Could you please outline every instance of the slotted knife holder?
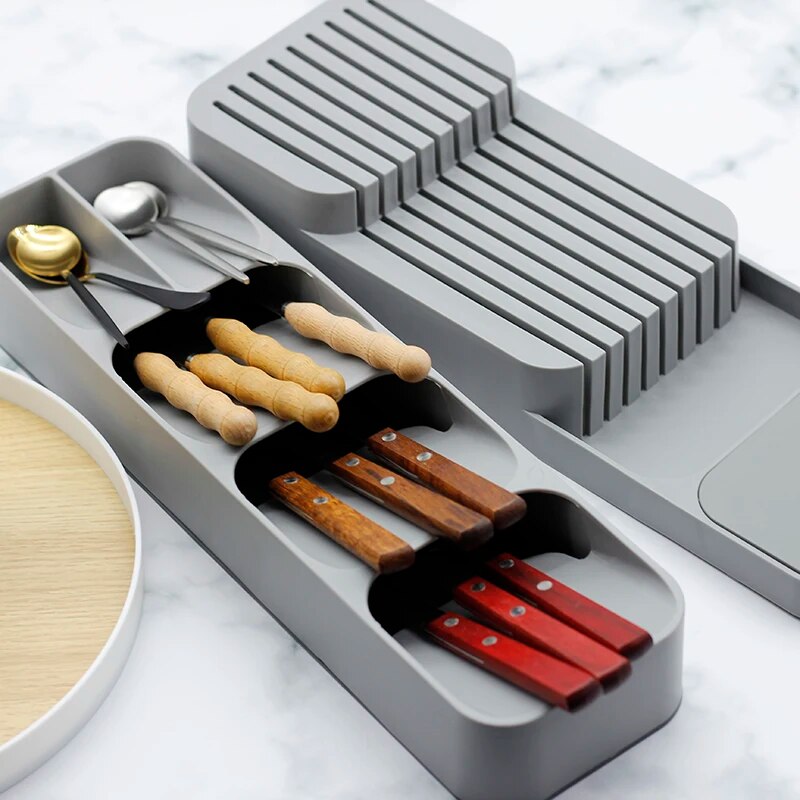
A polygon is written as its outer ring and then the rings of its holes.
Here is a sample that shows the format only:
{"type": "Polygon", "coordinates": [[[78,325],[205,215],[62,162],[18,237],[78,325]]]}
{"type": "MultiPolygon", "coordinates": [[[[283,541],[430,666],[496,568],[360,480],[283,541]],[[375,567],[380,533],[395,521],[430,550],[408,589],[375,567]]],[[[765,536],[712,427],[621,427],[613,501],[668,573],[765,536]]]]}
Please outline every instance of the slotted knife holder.
{"type": "Polygon", "coordinates": [[[24,277],[3,251],[0,273],[0,343],[39,379],[84,413],[107,438],[133,475],[262,603],[296,635],[372,713],[460,798],[547,798],[667,721],[680,703],[683,605],[675,582],[614,531],[577,503],[567,482],[522,447],[437,374],[411,385],[296,334],[260,302],[278,297],[314,301],[377,330],[379,326],[327,278],[195,167],[162,143],[132,139],[104,146],[0,197],[0,229],[30,222],[67,225],[80,237],[94,267],[176,288],[212,292],[208,304],[188,311],[169,311],[109,285],[90,286],[130,340],[130,352],[117,347],[67,287],[48,287],[24,277]],[[452,588],[445,570],[439,583],[426,565],[451,562],[460,552],[344,486],[321,468],[346,451],[362,449],[366,437],[390,425],[429,447],[525,497],[530,512],[503,537],[513,553],[648,630],[655,642],[623,684],[573,714],[550,706],[432,644],[411,622],[397,626],[397,608],[405,602],[413,611],[421,602],[410,583],[387,593],[366,566],[274,500],[267,491],[269,479],[290,469],[299,471],[410,543],[417,553],[416,569],[433,602],[452,588]],[[213,349],[204,332],[207,316],[232,316],[344,374],[348,388],[335,429],[318,435],[257,410],[259,433],[247,448],[235,449],[140,384],[131,363],[135,353],[148,350],[164,353],[181,363],[188,355],[213,349]],[[249,266],[250,286],[227,280],[156,235],[128,240],[95,214],[90,202],[102,188],[135,179],[153,181],[165,189],[176,216],[210,226],[304,267],[249,266]]]}
{"type": "Polygon", "coordinates": [[[726,207],[517,89],[512,57],[501,45],[421,0],[329,0],[210,79],[193,94],[188,107],[192,158],[399,336],[413,337],[429,349],[441,370],[536,455],[794,614],[800,614],[800,495],[795,488],[800,462],[800,295],[795,288],[738,255],[736,221],[726,207]]]}

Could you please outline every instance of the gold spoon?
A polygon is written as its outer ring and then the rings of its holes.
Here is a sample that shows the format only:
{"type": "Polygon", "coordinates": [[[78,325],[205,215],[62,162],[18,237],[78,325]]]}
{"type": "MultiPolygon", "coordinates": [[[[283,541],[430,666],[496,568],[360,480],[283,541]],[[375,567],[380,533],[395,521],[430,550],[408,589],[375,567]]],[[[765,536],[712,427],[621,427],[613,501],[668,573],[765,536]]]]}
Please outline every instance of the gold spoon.
{"type": "Polygon", "coordinates": [[[68,229],[57,226],[24,225],[12,229],[7,238],[7,247],[14,262],[23,272],[36,280],[52,285],[68,284],[108,333],[112,335],[121,346],[128,348],[127,339],[93,295],[87,289],[73,270],[81,264],[85,273],[86,261],[79,239],[68,229]]]}
{"type": "Polygon", "coordinates": [[[187,292],[172,290],[130,280],[106,273],[90,273],[87,256],[77,236],[70,230],[62,226],[52,225],[39,226],[30,224],[16,227],[8,234],[7,241],[8,250],[16,265],[28,276],[38,281],[51,285],[70,285],[89,309],[115,339],[126,346],[125,338],[104,310],[82,283],[94,279],[101,280],[125,289],[167,308],[183,310],[207,301],[211,295],[207,292],[187,292]]]}

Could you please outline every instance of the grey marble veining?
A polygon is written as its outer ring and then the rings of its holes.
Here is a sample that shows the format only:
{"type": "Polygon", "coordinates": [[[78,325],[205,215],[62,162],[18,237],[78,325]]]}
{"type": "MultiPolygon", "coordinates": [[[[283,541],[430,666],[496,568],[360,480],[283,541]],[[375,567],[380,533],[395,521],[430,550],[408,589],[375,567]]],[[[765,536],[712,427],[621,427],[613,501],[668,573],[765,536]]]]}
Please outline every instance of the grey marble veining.
{"type": "MultiPolygon", "coordinates": [[[[139,490],[144,525],[146,593],[144,620],[130,661],[108,701],[75,740],[45,766],[4,795],[4,800],[209,799],[433,800],[450,796],[373,718],[185,533],[139,490]]],[[[440,0],[440,5],[507,44],[516,60],[524,89],[721,199],[738,215],[743,252],[794,282],[800,282],[800,262],[795,255],[800,171],[800,4],[791,0],[566,0],[547,4],[498,0],[440,0]]],[[[1,3],[0,187],[7,188],[111,138],[132,135],[157,136],[186,151],[185,104],[191,89],[218,68],[279,29],[315,3],[238,0],[191,6],[180,0],[141,0],[137,3],[43,1],[24,4],[1,3]]],[[[658,535],[583,491],[582,495],[668,570],[681,583],[687,602],[684,704],[670,724],[562,794],[563,800],[761,800],[791,800],[800,797],[800,760],[797,756],[799,702],[794,689],[800,669],[800,623],[658,535]]]]}

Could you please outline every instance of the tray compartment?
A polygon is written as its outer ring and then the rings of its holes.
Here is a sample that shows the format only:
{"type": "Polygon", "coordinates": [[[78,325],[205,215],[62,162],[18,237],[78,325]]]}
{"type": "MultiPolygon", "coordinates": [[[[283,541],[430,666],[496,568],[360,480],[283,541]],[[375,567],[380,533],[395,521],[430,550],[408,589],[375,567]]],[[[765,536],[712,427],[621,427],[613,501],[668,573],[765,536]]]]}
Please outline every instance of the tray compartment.
{"type": "MultiPolygon", "coordinates": [[[[409,385],[297,335],[258,302],[264,295],[315,301],[377,329],[377,323],[301,256],[172,150],[157,143],[128,141],[101,149],[61,169],[87,198],[102,184],[141,176],[142,154],[159,152],[164,176],[188,175],[200,188],[186,203],[227,210],[206,222],[227,230],[228,213],[239,219],[235,230],[252,229],[254,244],[272,242],[276,256],[301,264],[304,271],[254,267],[250,286],[209,279],[212,298],[204,308],[156,314],[141,308],[129,330],[132,348],[165,352],[179,361],[192,351],[210,349],[203,330],[206,317],[217,313],[241,319],[343,373],[348,386],[338,427],[322,436],[262,414],[258,439],[237,451],[141,389],[131,368],[130,354],[113,348],[107,337],[88,335],[53,312],[7,270],[0,270],[0,311],[5,321],[2,345],[33,373],[89,417],[105,435],[130,471],[446,785],[466,800],[546,798],[664,723],[675,711],[680,700],[682,601],[677,587],[661,570],[593,515],[574,506],[570,485],[529,453],[436,373],[420,384],[409,385]],[[535,518],[527,531],[537,563],[581,591],[646,624],[655,642],[628,681],[579,712],[570,715],[483,675],[444,652],[433,655],[428,643],[416,644],[388,632],[370,611],[370,591],[376,578],[366,566],[277,505],[265,494],[270,473],[286,468],[303,469],[322,482],[321,468],[340,447],[351,449],[388,423],[513,491],[525,492],[535,518]],[[575,747],[574,757],[559,757],[575,747]],[[207,203],[208,190],[218,198],[207,203]]],[[[465,303],[464,330],[478,353],[487,352],[488,336],[506,336],[511,358],[526,366],[525,382],[546,393],[555,413],[580,428],[582,365],[561,351],[523,331],[424,273],[423,278],[465,303]],[[547,385],[536,379],[548,373],[547,385]]],[[[411,543],[423,563],[457,551],[330,480],[329,488],[411,543]]],[[[419,284],[419,272],[397,258],[398,269],[384,276],[392,285],[419,284]]],[[[503,380],[502,364],[483,375],[515,400],[523,387],[503,380]]],[[[18,198],[11,193],[0,199],[0,215],[18,198]]],[[[378,249],[378,245],[359,235],[354,241],[378,249]]]]}
{"type": "MultiPolygon", "coordinates": [[[[702,478],[800,391],[795,368],[800,292],[738,256],[736,220],[725,206],[519,90],[510,56],[500,45],[420,0],[329,0],[210,79],[193,94],[189,104],[191,156],[400,335],[418,333],[443,371],[539,456],[796,615],[800,615],[800,569],[780,554],[788,550],[769,537],[739,536],[708,517],[697,500],[702,478]],[[218,95],[264,61],[279,62],[321,28],[337,28],[374,49],[383,39],[393,43],[380,58],[404,64],[419,77],[446,73],[451,97],[465,99],[475,90],[491,103],[493,132],[468,153],[456,152],[455,163],[439,162],[439,174],[394,210],[362,228],[319,229],[319,200],[308,180],[294,180],[294,164],[254,151],[240,130],[223,125],[213,106],[218,95]],[[292,186],[294,207],[272,201],[270,186],[292,186]],[[503,97],[509,97],[508,119],[504,118],[503,97]]],[[[780,458],[763,468],[780,478],[780,458]]]]}
{"type": "MultiPolygon", "coordinates": [[[[149,181],[159,186],[167,195],[170,213],[174,217],[225,230],[229,235],[260,247],[270,253],[274,239],[268,231],[258,233],[252,222],[231,202],[216,191],[204,175],[180,160],[160,142],[140,139],[129,139],[115,142],[67,165],[58,170],[58,176],[90,205],[99,192],[108,187],[136,180],[149,181]],[[266,237],[259,245],[256,240],[259,233],[266,237]]],[[[127,240],[129,247],[160,269],[175,287],[195,291],[205,290],[223,281],[225,277],[187,253],[181,248],[155,232],[127,240]]],[[[224,253],[225,258],[241,268],[248,264],[247,260],[224,253]]]]}
{"type": "MultiPolygon", "coordinates": [[[[61,225],[70,229],[78,236],[89,258],[90,270],[98,272],[107,272],[131,279],[166,286],[171,285],[163,272],[155,265],[135,252],[124,238],[97,216],[88,204],[57,176],[46,176],[26,184],[11,195],[13,199],[0,210],[0,228],[5,236],[14,227],[25,224],[61,225]]],[[[69,287],[47,285],[25,275],[13,262],[4,244],[1,258],[4,266],[32,295],[52,313],[71,325],[92,333],[99,328],[98,323],[69,287]]],[[[145,313],[155,310],[153,304],[114,286],[98,281],[89,281],[90,290],[124,331],[145,313]]]]}

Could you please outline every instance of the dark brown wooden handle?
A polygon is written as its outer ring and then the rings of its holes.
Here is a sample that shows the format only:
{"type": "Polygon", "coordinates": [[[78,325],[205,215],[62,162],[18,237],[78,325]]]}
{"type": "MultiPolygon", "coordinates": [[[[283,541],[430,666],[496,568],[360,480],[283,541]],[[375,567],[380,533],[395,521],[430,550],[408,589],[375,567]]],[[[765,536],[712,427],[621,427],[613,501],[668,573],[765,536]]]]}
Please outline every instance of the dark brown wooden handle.
{"type": "Polygon", "coordinates": [[[497,529],[503,529],[520,520],[526,514],[526,504],[521,497],[484,478],[402,434],[388,428],[372,436],[367,441],[369,448],[378,455],[408,471],[435,490],[489,518],[497,529]]]}
{"type": "Polygon", "coordinates": [[[289,508],[371,567],[378,573],[389,573],[405,569],[414,562],[415,552],[409,544],[315,484],[295,472],[290,472],[272,479],[269,485],[275,496],[289,508]]]}
{"type": "Polygon", "coordinates": [[[365,495],[435,536],[449,539],[465,547],[474,547],[488,540],[494,531],[488,518],[389,469],[353,453],[349,453],[330,464],[328,469],[338,477],[365,495]]]}

